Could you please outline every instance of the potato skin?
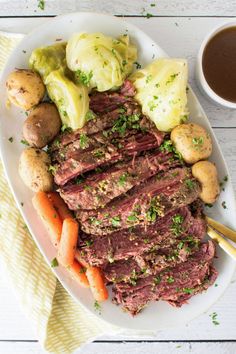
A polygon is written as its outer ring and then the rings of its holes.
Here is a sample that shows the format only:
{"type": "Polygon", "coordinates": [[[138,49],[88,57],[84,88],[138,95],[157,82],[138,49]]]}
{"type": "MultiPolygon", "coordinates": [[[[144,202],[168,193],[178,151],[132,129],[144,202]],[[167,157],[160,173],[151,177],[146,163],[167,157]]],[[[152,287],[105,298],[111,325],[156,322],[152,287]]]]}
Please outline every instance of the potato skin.
{"type": "Polygon", "coordinates": [[[55,105],[50,103],[41,103],[33,109],[28,117],[25,121],[23,127],[23,134],[24,138],[29,144],[31,146],[39,148],[45,147],[48,143],[52,141],[59,132],[61,127],[61,119],[57,109],[55,105]]]}
{"type": "Polygon", "coordinates": [[[215,202],[220,192],[220,186],[219,186],[217,170],[214,164],[208,161],[199,161],[192,166],[192,173],[195,178],[200,182],[202,190],[201,189],[200,197],[202,201],[206,203],[211,204],[215,202]]]}
{"type": "Polygon", "coordinates": [[[27,69],[18,69],[9,74],[7,79],[6,84],[8,98],[10,102],[17,106],[22,108],[25,110],[29,110],[40,102],[44,96],[45,92],[45,87],[41,78],[37,73],[27,69]]]}
{"type": "Polygon", "coordinates": [[[42,191],[46,192],[52,190],[53,186],[53,178],[52,174],[48,171],[50,164],[50,158],[47,153],[41,150],[32,148],[26,148],[22,153],[20,157],[19,164],[19,173],[25,185],[35,192],[42,191]]]}
{"type": "Polygon", "coordinates": [[[193,164],[200,160],[207,159],[211,155],[212,151],[212,143],[211,139],[209,135],[204,128],[196,124],[192,123],[182,124],[174,128],[171,133],[171,139],[178,152],[182,155],[185,162],[191,164],[193,164]]]}

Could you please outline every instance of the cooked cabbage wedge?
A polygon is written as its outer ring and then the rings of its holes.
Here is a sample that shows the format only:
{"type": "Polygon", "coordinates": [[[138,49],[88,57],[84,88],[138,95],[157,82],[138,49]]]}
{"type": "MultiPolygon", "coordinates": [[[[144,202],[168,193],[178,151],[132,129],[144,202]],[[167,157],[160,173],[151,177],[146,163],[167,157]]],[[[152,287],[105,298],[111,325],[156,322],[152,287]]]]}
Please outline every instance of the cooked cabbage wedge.
{"type": "Polygon", "coordinates": [[[30,57],[29,61],[29,65],[31,69],[39,73],[44,82],[47,77],[52,71],[60,69],[66,70],[66,42],[61,42],[63,43],[58,43],[50,46],[37,48],[33,51],[30,57]]]}
{"type": "Polygon", "coordinates": [[[142,107],[142,112],[150,118],[155,123],[157,128],[162,131],[170,131],[176,126],[186,121],[188,113],[187,108],[187,96],[186,92],[188,71],[187,70],[187,61],[183,59],[176,59],[162,58],[154,61],[145,68],[134,73],[131,77],[137,92],[135,97],[142,107]]]}
{"type": "Polygon", "coordinates": [[[94,33],[90,34],[86,33],[81,33],[75,34],[69,39],[66,49],[66,58],[69,69],[75,72],[77,77],[80,82],[88,86],[90,89],[95,88],[101,92],[119,87],[121,86],[125,78],[132,72],[133,64],[137,58],[137,49],[134,45],[130,43],[128,35],[124,35],[116,39],[106,36],[101,33],[94,33]]]}
{"type": "Polygon", "coordinates": [[[73,83],[74,75],[67,67],[66,62],[66,42],[53,45],[35,49],[30,56],[29,64],[32,69],[40,74],[47,88],[48,94],[51,99],[56,105],[59,111],[63,124],[68,127],[74,129],[82,128],[85,123],[86,118],[85,118],[89,108],[88,88],[80,83],[73,83]]]}
{"type": "Polygon", "coordinates": [[[45,83],[47,88],[48,94],[51,99],[56,105],[59,111],[63,124],[64,125],[71,128],[75,130],[83,127],[86,122],[86,115],[88,111],[89,107],[89,101],[88,90],[86,86],[82,85],[77,85],[72,81],[67,78],[64,74],[62,70],[55,70],[50,73],[47,77],[45,83]]]}

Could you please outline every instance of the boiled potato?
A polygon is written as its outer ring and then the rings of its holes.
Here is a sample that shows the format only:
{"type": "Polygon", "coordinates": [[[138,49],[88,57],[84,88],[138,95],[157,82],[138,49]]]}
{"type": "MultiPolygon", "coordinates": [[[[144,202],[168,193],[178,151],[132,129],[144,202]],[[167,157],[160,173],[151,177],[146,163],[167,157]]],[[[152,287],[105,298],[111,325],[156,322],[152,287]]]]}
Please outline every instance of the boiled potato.
{"type": "Polygon", "coordinates": [[[51,191],[53,187],[53,177],[49,170],[50,162],[50,158],[47,153],[41,150],[32,148],[26,148],[22,153],[20,157],[19,166],[19,173],[25,185],[35,192],[42,191],[51,191]]]}
{"type": "Polygon", "coordinates": [[[208,161],[199,161],[192,166],[192,173],[195,178],[200,182],[201,186],[201,190],[200,197],[203,201],[203,202],[211,204],[215,202],[220,192],[220,186],[219,186],[217,170],[214,164],[208,161]]]}
{"type": "Polygon", "coordinates": [[[24,109],[24,110],[28,110],[38,104],[42,99],[45,93],[45,87],[41,78],[39,75],[31,70],[23,69],[17,69],[10,74],[6,82],[7,92],[8,98],[11,103],[24,109]]]}
{"type": "Polygon", "coordinates": [[[42,103],[33,109],[28,117],[25,121],[23,127],[23,133],[24,139],[28,142],[30,146],[41,148],[45,146],[54,139],[59,132],[61,127],[61,121],[60,116],[57,109],[55,105],[50,103],[42,103]]]}
{"type": "Polygon", "coordinates": [[[181,154],[183,158],[186,163],[193,164],[200,160],[206,159],[211,155],[212,151],[212,144],[211,139],[209,135],[204,128],[196,124],[192,123],[182,124],[174,128],[171,133],[171,139],[177,151],[181,154]]]}

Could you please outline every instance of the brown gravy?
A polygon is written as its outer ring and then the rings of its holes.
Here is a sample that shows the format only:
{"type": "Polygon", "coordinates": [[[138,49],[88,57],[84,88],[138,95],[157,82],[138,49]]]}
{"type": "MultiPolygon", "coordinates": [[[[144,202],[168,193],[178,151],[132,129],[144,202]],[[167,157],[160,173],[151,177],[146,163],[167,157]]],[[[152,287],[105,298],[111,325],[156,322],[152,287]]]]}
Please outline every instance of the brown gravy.
{"type": "Polygon", "coordinates": [[[216,94],[227,100],[232,102],[236,102],[236,26],[225,29],[219,32],[213,37],[210,40],[206,46],[203,55],[202,63],[204,76],[209,85],[216,94]]]}

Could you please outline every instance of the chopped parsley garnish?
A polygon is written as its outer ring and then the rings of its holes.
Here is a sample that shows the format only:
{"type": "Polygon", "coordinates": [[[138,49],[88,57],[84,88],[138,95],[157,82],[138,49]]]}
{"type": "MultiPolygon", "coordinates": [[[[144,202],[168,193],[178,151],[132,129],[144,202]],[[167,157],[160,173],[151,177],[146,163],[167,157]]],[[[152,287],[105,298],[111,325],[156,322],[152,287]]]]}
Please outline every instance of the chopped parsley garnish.
{"type": "Polygon", "coordinates": [[[146,78],[146,84],[147,84],[152,80],[152,76],[150,73],[146,78]]]}
{"type": "Polygon", "coordinates": [[[228,181],[228,177],[227,174],[219,184],[223,191],[225,190],[224,185],[225,187],[225,183],[228,181]]]}
{"type": "Polygon", "coordinates": [[[174,280],[173,276],[170,276],[167,278],[167,282],[170,284],[174,282],[174,280]]]}
{"type": "Polygon", "coordinates": [[[119,216],[114,216],[116,217],[111,218],[111,222],[113,227],[119,227],[120,226],[120,222],[121,220],[119,216]]]}
{"type": "Polygon", "coordinates": [[[86,268],[84,267],[82,267],[79,272],[81,274],[85,273],[86,272],[86,268]]]}
{"type": "Polygon", "coordinates": [[[147,12],[146,17],[148,20],[149,18],[153,17],[153,14],[149,13],[148,14],[147,12]]]}
{"type": "Polygon", "coordinates": [[[101,306],[97,300],[94,302],[94,307],[95,311],[98,311],[100,315],[101,313],[101,306]]]}
{"type": "Polygon", "coordinates": [[[141,69],[142,65],[141,67],[141,64],[136,61],[133,63],[136,65],[136,69],[141,69]]]}
{"type": "Polygon", "coordinates": [[[12,143],[14,139],[12,138],[14,137],[11,137],[7,140],[12,143]]]}
{"type": "Polygon", "coordinates": [[[193,293],[193,289],[191,288],[183,288],[183,292],[186,294],[192,294],[193,293]]]}
{"type": "Polygon", "coordinates": [[[184,242],[182,241],[180,241],[177,246],[177,247],[179,250],[183,248],[184,244],[184,242]]]}
{"type": "Polygon", "coordinates": [[[143,242],[146,244],[150,243],[149,242],[149,239],[145,238],[144,240],[143,238],[143,242]]]}
{"type": "Polygon", "coordinates": [[[124,186],[127,180],[128,175],[129,176],[128,172],[124,172],[119,178],[118,183],[119,186],[124,186]]]}
{"type": "Polygon", "coordinates": [[[102,222],[95,217],[91,217],[93,216],[89,217],[89,221],[91,225],[92,224],[96,226],[96,225],[100,225],[101,223],[102,222]]]}
{"type": "Polygon", "coordinates": [[[202,147],[204,142],[204,138],[201,136],[197,138],[196,137],[192,139],[192,142],[196,150],[197,149],[198,149],[202,147]]]}
{"type": "Polygon", "coordinates": [[[186,179],[185,182],[185,183],[189,189],[194,189],[196,184],[194,183],[196,182],[190,179],[186,179]]]}
{"type": "Polygon", "coordinates": [[[50,165],[48,169],[48,171],[52,173],[54,176],[57,170],[57,168],[51,165],[50,165]]]}
{"type": "Polygon", "coordinates": [[[133,286],[135,286],[137,282],[138,277],[136,273],[136,271],[134,268],[131,273],[130,282],[133,286]]]}
{"type": "Polygon", "coordinates": [[[105,154],[104,151],[97,149],[99,150],[95,150],[93,153],[93,154],[96,158],[100,158],[104,157],[105,154]]]}
{"type": "Polygon", "coordinates": [[[155,7],[157,5],[155,3],[151,3],[150,5],[151,7],[155,7]]]}
{"type": "Polygon", "coordinates": [[[77,70],[76,73],[76,75],[80,82],[86,86],[89,86],[91,80],[93,76],[93,72],[91,70],[87,75],[86,73],[81,71],[82,70],[77,70]]]}
{"type": "Polygon", "coordinates": [[[215,312],[213,312],[213,313],[209,315],[211,317],[213,325],[214,324],[215,325],[219,325],[220,324],[217,317],[219,315],[215,312]]]}
{"type": "Polygon", "coordinates": [[[156,276],[153,280],[154,284],[157,285],[161,282],[161,277],[160,276],[156,276]]]}
{"type": "Polygon", "coordinates": [[[84,133],[80,134],[79,143],[81,149],[84,149],[88,147],[89,143],[89,139],[86,134],[82,134],[84,133]]]}
{"type": "Polygon", "coordinates": [[[166,152],[168,153],[172,152],[173,153],[175,158],[177,158],[182,161],[183,160],[182,156],[176,149],[173,144],[171,140],[165,140],[160,147],[160,151],[162,152],[166,152]]]}
{"type": "Polygon", "coordinates": [[[20,142],[25,145],[28,146],[29,146],[29,144],[26,140],[22,139],[20,142]]]}
{"type": "Polygon", "coordinates": [[[42,10],[46,9],[45,8],[45,1],[43,0],[38,0],[38,8],[42,10]]]}
{"type": "Polygon", "coordinates": [[[136,114],[130,115],[129,116],[125,114],[123,108],[118,118],[111,129],[112,133],[117,132],[123,137],[127,129],[140,129],[140,126],[139,122],[140,118],[140,114],[136,114]]]}
{"type": "Polygon", "coordinates": [[[207,203],[205,203],[205,206],[211,208],[213,207],[213,204],[207,203]]]}
{"type": "Polygon", "coordinates": [[[170,76],[170,77],[168,81],[166,81],[166,85],[172,83],[179,74],[180,73],[176,73],[171,75],[170,76]]]}
{"type": "Polygon", "coordinates": [[[134,222],[138,221],[138,217],[136,213],[135,212],[133,213],[127,217],[127,221],[130,222],[134,222]]]}
{"type": "Polygon", "coordinates": [[[72,132],[72,128],[68,127],[67,125],[63,124],[61,128],[61,132],[72,132]]]}
{"type": "Polygon", "coordinates": [[[224,209],[227,209],[226,202],[224,201],[223,200],[222,204],[221,204],[224,209]]]}
{"type": "Polygon", "coordinates": [[[88,248],[89,247],[93,244],[93,240],[85,240],[85,244],[88,248]]]}
{"type": "Polygon", "coordinates": [[[218,284],[216,283],[215,282],[214,287],[218,287],[218,284]]]}
{"type": "Polygon", "coordinates": [[[182,224],[184,220],[183,216],[179,215],[181,214],[177,214],[172,217],[173,224],[172,222],[171,230],[174,234],[174,235],[178,236],[181,232],[182,234],[183,229],[182,228],[182,224]]]}
{"type": "Polygon", "coordinates": [[[57,259],[58,258],[54,258],[51,262],[51,264],[50,264],[52,268],[54,268],[58,266],[59,265],[57,259]]]}
{"type": "Polygon", "coordinates": [[[88,185],[86,185],[83,187],[85,188],[83,189],[88,191],[92,189],[92,187],[88,185]]]}
{"type": "Polygon", "coordinates": [[[86,179],[82,176],[78,176],[77,178],[76,176],[75,182],[76,184],[80,184],[84,182],[85,180],[86,179]]]}
{"type": "Polygon", "coordinates": [[[157,197],[153,197],[151,200],[150,206],[146,214],[146,220],[150,222],[155,222],[157,217],[162,215],[162,209],[160,207],[159,201],[157,197]]]}
{"type": "Polygon", "coordinates": [[[96,118],[96,116],[90,109],[86,114],[85,119],[86,117],[86,121],[88,121],[92,120],[96,118]]]}

